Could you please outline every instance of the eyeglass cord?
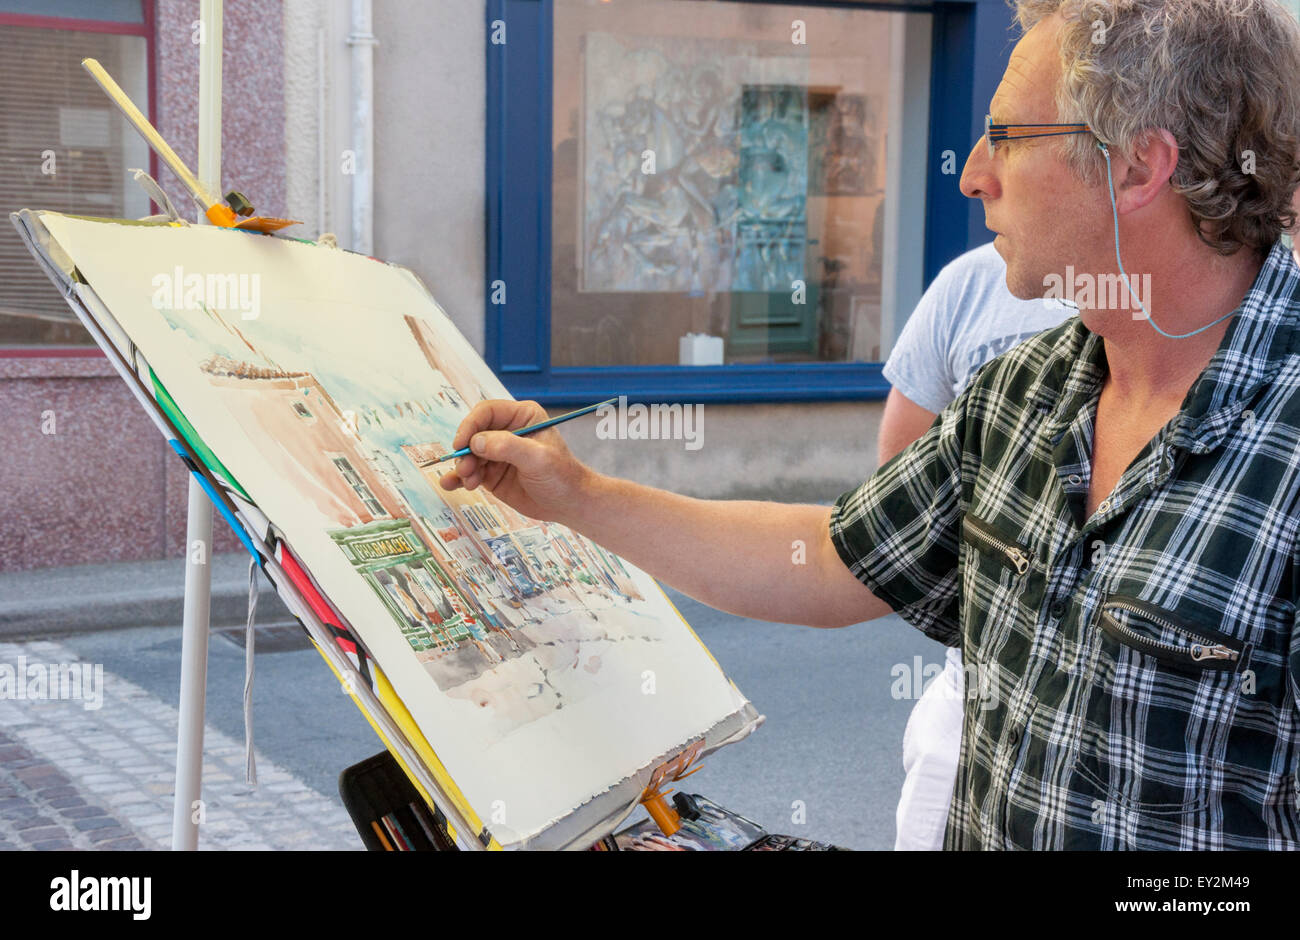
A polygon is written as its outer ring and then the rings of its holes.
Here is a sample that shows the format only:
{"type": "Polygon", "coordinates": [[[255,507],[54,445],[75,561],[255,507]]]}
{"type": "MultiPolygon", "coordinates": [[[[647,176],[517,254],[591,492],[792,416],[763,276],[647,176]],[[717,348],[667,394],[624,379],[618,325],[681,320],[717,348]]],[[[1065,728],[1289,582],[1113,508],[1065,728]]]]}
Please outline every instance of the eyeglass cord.
{"type": "Polygon", "coordinates": [[[1236,309],[1225,315],[1193,331],[1182,334],[1169,334],[1159,327],[1133,290],[1120,258],[1118,216],[1108,146],[1100,141],[1098,145],[1102,151],[1106,161],[1108,189],[1112,211],[1116,252],[1116,258],[1124,285],[1133,299],[1142,310],[1148,323],[1161,335],[1171,339],[1187,338],[1198,334],[1236,314],[1236,309]]]}

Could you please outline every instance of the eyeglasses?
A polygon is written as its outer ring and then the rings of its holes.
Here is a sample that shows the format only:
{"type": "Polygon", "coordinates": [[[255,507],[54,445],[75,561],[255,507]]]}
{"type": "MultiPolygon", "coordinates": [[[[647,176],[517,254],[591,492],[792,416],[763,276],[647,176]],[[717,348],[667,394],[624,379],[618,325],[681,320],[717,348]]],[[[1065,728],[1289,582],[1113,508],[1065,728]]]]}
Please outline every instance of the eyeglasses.
{"type": "Polygon", "coordinates": [[[995,154],[995,143],[1001,141],[1027,139],[1039,137],[1069,135],[1092,132],[1088,125],[1076,123],[1066,124],[994,124],[990,115],[985,116],[985,137],[991,159],[995,154]],[[1019,133],[1025,129],[1036,129],[1037,133],[1019,133]]]}

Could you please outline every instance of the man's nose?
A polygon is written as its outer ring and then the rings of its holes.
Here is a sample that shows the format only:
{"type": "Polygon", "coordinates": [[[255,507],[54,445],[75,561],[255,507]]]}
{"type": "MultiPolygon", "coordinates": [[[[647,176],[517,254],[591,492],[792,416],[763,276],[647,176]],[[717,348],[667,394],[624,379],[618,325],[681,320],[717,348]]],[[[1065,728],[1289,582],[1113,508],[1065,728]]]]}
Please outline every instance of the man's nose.
{"type": "Polygon", "coordinates": [[[987,141],[982,135],[972,148],[965,165],[959,183],[960,192],[970,198],[996,197],[1000,192],[1000,186],[994,171],[993,160],[989,157],[987,141]]]}

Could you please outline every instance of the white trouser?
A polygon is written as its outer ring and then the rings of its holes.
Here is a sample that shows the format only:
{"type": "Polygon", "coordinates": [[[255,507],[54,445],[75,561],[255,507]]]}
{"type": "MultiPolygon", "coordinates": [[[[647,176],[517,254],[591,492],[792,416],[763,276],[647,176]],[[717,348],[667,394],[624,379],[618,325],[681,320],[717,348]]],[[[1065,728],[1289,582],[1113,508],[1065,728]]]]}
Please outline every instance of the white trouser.
{"type": "Polygon", "coordinates": [[[929,684],[910,715],[903,738],[903,761],[906,774],[896,815],[897,829],[896,850],[941,851],[960,751],[964,705],[964,678],[960,648],[948,648],[942,673],[929,684]]]}

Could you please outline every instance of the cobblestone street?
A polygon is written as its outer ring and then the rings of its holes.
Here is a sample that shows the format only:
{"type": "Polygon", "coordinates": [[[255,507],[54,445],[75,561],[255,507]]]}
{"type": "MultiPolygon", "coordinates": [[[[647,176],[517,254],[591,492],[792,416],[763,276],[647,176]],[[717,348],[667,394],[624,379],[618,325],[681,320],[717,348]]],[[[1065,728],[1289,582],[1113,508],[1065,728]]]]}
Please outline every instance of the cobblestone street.
{"type": "MultiPolygon", "coordinates": [[[[82,700],[0,700],[0,849],[164,849],[170,847],[177,710],[121,676],[105,671],[101,707],[88,709],[82,700]]],[[[361,849],[354,827],[337,799],[328,799],[261,755],[257,755],[258,786],[244,782],[244,744],[208,727],[206,734],[200,849],[361,849]]],[[[57,641],[0,642],[0,663],[63,664],[79,661],[76,655],[57,641]]]]}
{"type": "Polygon", "coordinates": [[[0,731],[0,850],[139,849],[145,845],[133,832],[129,824],[109,814],[53,764],[0,731]]]}

